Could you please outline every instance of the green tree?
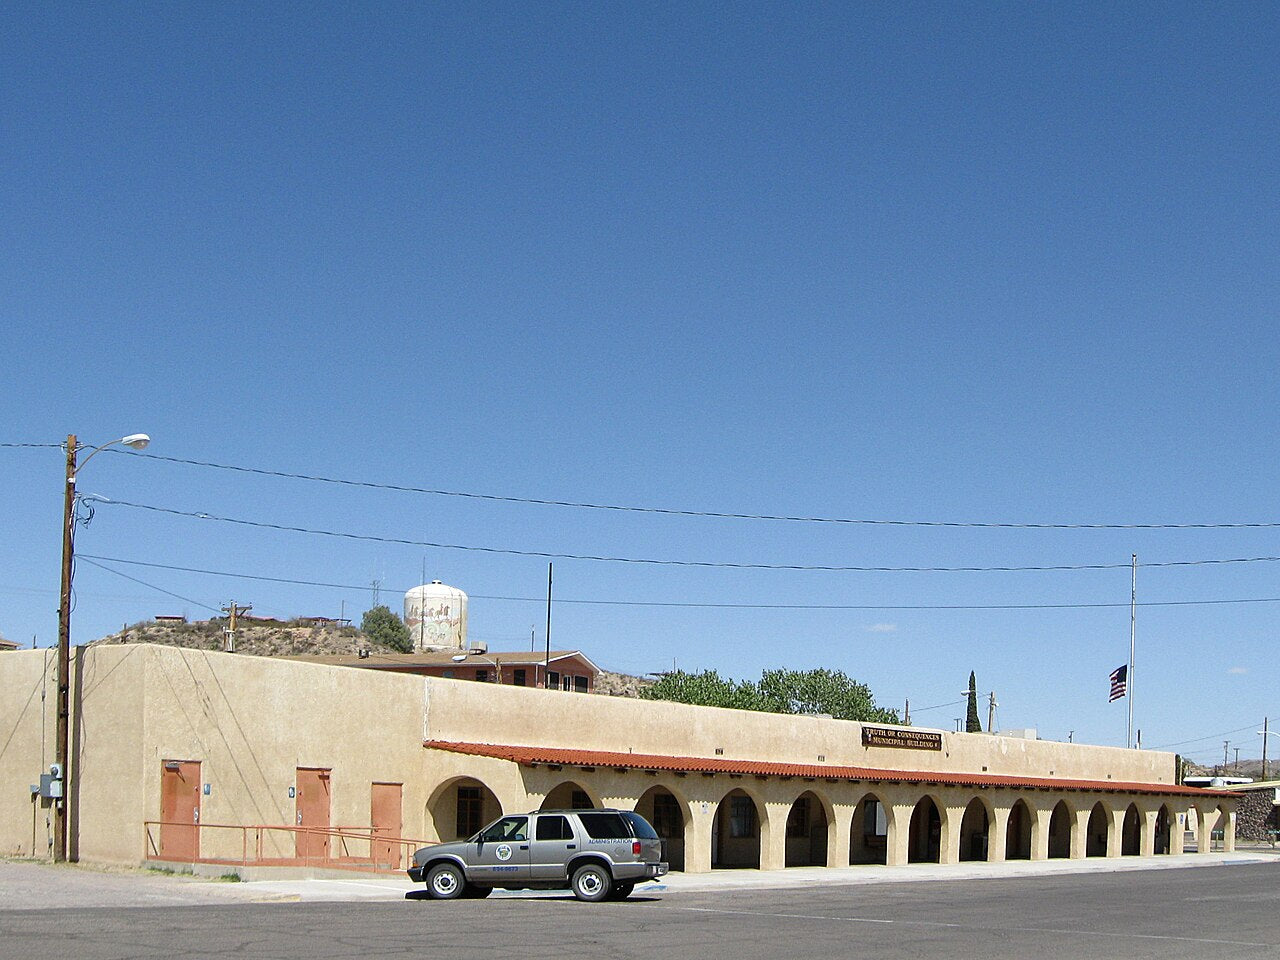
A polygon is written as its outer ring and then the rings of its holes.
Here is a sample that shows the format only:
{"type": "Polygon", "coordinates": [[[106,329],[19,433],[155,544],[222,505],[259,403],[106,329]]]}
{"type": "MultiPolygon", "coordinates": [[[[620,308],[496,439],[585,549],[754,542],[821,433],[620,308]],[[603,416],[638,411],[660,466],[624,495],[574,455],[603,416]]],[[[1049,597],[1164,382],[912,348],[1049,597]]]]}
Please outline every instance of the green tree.
{"type": "Polygon", "coordinates": [[[647,699],[789,714],[813,713],[830,715],[839,719],[888,723],[898,723],[898,712],[876,706],[869,688],[837,670],[818,669],[807,671],[772,670],[763,672],[759,683],[720,677],[715,670],[693,674],[677,671],[667,675],[640,694],[647,699]]]}
{"type": "Polygon", "coordinates": [[[670,701],[690,704],[750,710],[766,710],[757,686],[749,681],[739,681],[728,678],[721,678],[715,670],[693,673],[677,670],[662,677],[654,684],[643,689],[640,694],[644,699],[670,701]]]}
{"type": "Polygon", "coordinates": [[[975,672],[971,671],[969,681],[968,700],[965,732],[983,732],[978,710],[975,672]]]}
{"type": "Polygon", "coordinates": [[[365,612],[361,624],[361,630],[373,642],[399,652],[412,652],[413,645],[407,628],[400,618],[385,605],[378,605],[365,612]]]}

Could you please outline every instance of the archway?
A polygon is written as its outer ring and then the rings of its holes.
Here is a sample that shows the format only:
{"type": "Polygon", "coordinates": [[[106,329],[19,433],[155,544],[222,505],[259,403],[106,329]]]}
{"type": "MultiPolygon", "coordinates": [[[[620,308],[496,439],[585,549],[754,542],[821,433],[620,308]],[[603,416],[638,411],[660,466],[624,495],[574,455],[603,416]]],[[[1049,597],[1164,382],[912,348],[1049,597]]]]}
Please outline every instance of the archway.
{"type": "Polygon", "coordinates": [[[1107,853],[1108,841],[1109,817],[1103,804],[1100,800],[1094,806],[1090,814],[1087,826],[1086,845],[1086,857],[1105,857],[1107,853]]]}
{"type": "Polygon", "coordinates": [[[786,824],[785,866],[825,866],[827,862],[827,852],[829,828],[829,819],[824,804],[813,791],[806,791],[793,804],[789,812],[786,824]]]}
{"type": "Polygon", "coordinates": [[[1072,819],[1071,812],[1065,801],[1059,801],[1054,807],[1050,820],[1048,842],[1048,858],[1070,858],[1071,846],[1072,819]]]}
{"type": "Polygon", "coordinates": [[[869,792],[856,805],[851,824],[849,860],[850,864],[887,864],[887,845],[888,822],[887,809],[878,796],[869,792]]]}
{"type": "Polygon", "coordinates": [[[1176,822],[1168,806],[1163,804],[1157,813],[1155,822],[1154,855],[1165,855],[1170,853],[1171,831],[1172,824],[1176,822]]]}
{"type": "Polygon", "coordinates": [[[909,830],[908,862],[939,862],[941,845],[941,818],[937,804],[931,797],[925,796],[918,801],[912,813],[909,830]]]}
{"type": "Polygon", "coordinates": [[[601,806],[597,799],[591,796],[587,790],[574,781],[566,781],[559,784],[552,790],[547,793],[540,807],[541,810],[559,809],[588,809],[601,806]]]}
{"type": "Polygon", "coordinates": [[[988,857],[988,838],[991,819],[986,806],[981,798],[975,797],[967,805],[961,822],[959,860],[964,861],[986,861],[988,857]]]}
{"type": "Polygon", "coordinates": [[[1126,810],[1123,822],[1121,845],[1121,856],[1139,856],[1141,851],[1141,818],[1136,805],[1131,803],[1126,810]]]}
{"type": "Polygon", "coordinates": [[[685,831],[689,814],[687,804],[682,802],[667,788],[655,785],[645,792],[636,804],[635,810],[653,825],[663,844],[663,860],[667,861],[671,871],[683,871],[685,867],[685,831]]]}
{"type": "Polygon", "coordinates": [[[440,785],[429,799],[426,812],[427,828],[442,842],[469,838],[489,823],[503,815],[503,809],[495,794],[481,782],[473,778],[457,778],[440,785]]]}
{"type": "Polygon", "coordinates": [[[712,841],[712,868],[760,868],[761,837],[760,811],[754,799],[744,790],[736,789],[727,793],[717,806],[712,841]]]}
{"type": "Polygon", "coordinates": [[[1031,859],[1031,814],[1024,800],[1019,799],[1014,804],[1010,811],[1006,832],[1006,859],[1031,859]]]}

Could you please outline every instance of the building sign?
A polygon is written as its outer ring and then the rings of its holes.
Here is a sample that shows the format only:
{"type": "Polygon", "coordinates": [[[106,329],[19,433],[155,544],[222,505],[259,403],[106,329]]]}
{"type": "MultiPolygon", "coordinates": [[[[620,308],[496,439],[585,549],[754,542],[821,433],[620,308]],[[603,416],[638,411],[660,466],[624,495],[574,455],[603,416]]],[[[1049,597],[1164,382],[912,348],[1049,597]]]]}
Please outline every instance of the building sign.
{"type": "Polygon", "coordinates": [[[902,729],[898,729],[863,726],[862,731],[862,742],[864,746],[886,747],[940,751],[942,747],[942,733],[902,729]]]}

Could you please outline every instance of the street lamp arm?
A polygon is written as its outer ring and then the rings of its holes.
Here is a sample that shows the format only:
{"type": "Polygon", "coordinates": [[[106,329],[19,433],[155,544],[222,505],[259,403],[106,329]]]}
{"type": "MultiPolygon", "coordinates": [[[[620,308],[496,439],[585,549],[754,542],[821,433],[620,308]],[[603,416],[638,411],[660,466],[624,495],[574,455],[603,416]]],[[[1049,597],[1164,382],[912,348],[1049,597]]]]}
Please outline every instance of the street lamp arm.
{"type": "Polygon", "coordinates": [[[89,460],[100,451],[116,444],[121,444],[136,450],[144,449],[150,443],[150,437],[145,434],[132,434],[127,436],[110,441],[95,448],[78,463],[68,478],[68,482],[74,482],[76,476],[89,460]]]}

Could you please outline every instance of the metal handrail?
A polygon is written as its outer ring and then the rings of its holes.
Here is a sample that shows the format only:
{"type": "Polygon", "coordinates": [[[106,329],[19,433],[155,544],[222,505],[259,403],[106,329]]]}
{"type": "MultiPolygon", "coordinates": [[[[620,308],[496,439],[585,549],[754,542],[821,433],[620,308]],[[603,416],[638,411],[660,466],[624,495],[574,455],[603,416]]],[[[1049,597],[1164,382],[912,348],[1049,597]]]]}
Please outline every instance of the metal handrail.
{"type": "Polygon", "coordinates": [[[191,862],[223,863],[238,862],[242,865],[269,860],[307,863],[350,860],[355,858],[346,841],[356,841],[369,844],[368,862],[374,870],[396,871],[401,868],[388,864],[384,866],[375,860],[374,844],[384,844],[401,847],[401,859],[407,861],[414,850],[430,842],[419,839],[385,835],[372,826],[315,827],[284,824],[239,824],[193,823],[174,821],[144,820],[144,861],[161,859],[157,839],[153,834],[153,827],[173,827],[194,828],[198,833],[202,830],[238,830],[241,834],[241,855],[239,861],[223,857],[196,857],[191,862]],[[264,838],[272,832],[292,833],[296,836],[326,837],[338,840],[341,851],[336,857],[329,853],[319,856],[270,857],[264,855],[264,838]],[[255,832],[252,859],[250,855],[249,831],[255,832]]]}

